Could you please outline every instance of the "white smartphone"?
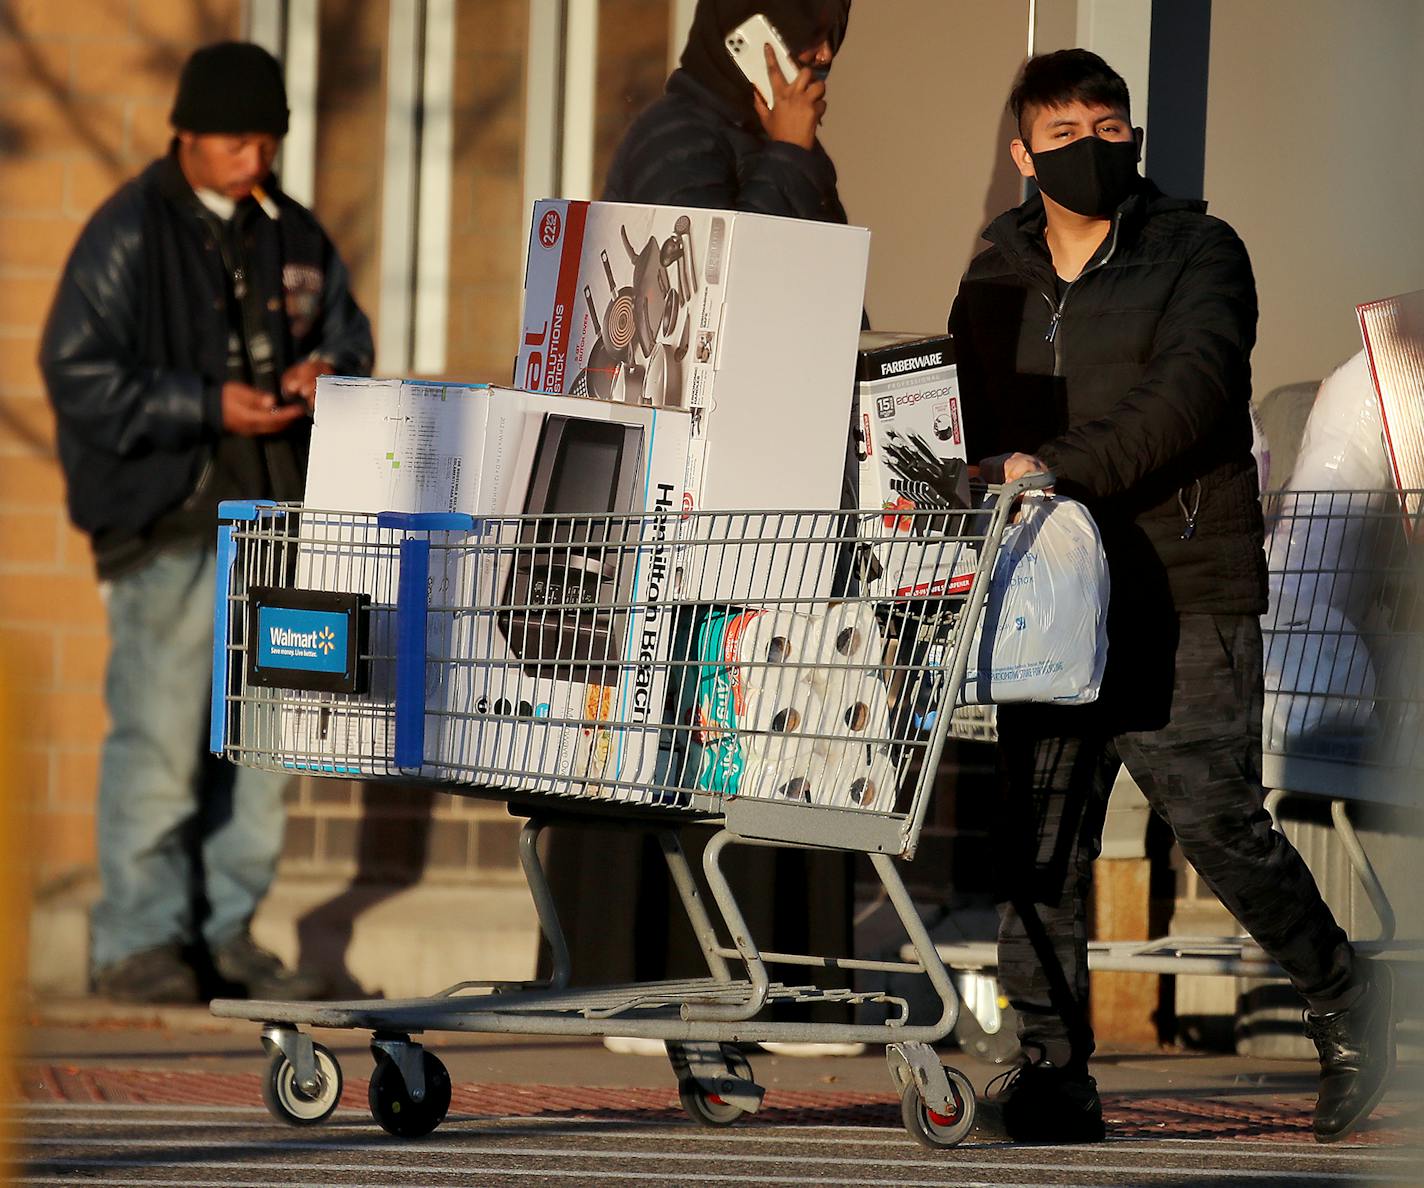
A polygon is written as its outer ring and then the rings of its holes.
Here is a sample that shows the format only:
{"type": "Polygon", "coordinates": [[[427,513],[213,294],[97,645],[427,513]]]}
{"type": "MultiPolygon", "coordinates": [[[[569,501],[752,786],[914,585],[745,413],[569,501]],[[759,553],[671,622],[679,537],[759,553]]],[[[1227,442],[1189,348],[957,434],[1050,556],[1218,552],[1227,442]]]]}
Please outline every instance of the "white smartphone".
{"type": "Polygon", "coordinates": [[[759,13],[750,17],[730,33],[725,40],[727,51],[744,75],[760,93],[769,108],[774,107],[774,96],[769,93],[768,69],[765,57],[765,46],[771,45],[778,66],[786,82],[796,79],[799,69],[780,34],[765,15],[759,13]]]}

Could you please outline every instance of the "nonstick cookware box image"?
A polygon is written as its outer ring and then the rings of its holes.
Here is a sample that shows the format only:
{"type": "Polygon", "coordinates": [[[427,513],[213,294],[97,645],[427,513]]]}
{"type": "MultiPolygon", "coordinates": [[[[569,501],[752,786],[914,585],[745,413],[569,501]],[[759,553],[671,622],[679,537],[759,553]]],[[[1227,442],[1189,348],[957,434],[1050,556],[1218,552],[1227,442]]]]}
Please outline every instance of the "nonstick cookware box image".
{"type": "MultiPolygon", "coordinates": [[[[718,511],[751,511],[839,507],[870,235],[860,228],[736,212],[547,199],[533,211],[515,386],[535,392],[594,396],[641,406],[687,409],[693,436],[688,487],[695,507],[718,511]]],[[[830,583],[831,565],[822,577],[819,559],[779,551],[774,573],[703,566],[687,596],[744,599],[780,586],[790,563],[810,576],[801,589],[808,595],[830,583]]]]}

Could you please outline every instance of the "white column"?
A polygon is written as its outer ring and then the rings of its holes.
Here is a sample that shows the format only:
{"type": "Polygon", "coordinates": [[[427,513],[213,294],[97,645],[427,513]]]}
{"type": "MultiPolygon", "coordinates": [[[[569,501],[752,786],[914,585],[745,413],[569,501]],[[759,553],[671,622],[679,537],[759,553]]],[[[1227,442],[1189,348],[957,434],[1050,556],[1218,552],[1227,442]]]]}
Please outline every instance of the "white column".
{"type": "Polygon", "coordinates": [[[289,131],[283,145],[281,181],[283,189],[296,200],[309,207],[314,204],[317,122],[318,57],[320,33],[318,0],[287,0],[284,70],[290,113],[289,131]]]}
{"type": "Polygon", "coordinates": [[[448,300],[453,142],[452,121],[456,26],[455,0],[426,0],[420,153],[413,357],[413,368],[417,373],[436,374],[445,370],[448,327],[448,300]]]}
{"type": "Polygon", "coordinates": [[[283,53],[284,19],[285,0],[245,0],[242,26],[245,39],[260,45],[281,60],[283,53]]]}
{"type": "Polygon", "coordinates": [[[1077,20],[1078,45],[1096,53],[1124,78],[1129,88],[1134,125],[1146,129],[1148,105],[1148,82],[1151,41],[1151,4],[1145,0],[1079,0],[1077,20]]]}
{"type": "Polygon", "coordinates": [[[380,244],[380,278],[376,364],[378,373],[401,376],[411,370],[412,325],[417,201],[417,123],[421,61],[421,22],[425,5],[424,0],[409,0],[390,5],[387,50],[387,94],[380,244]]]}
{"type": "Polygon", "coordinates": [[[528,243],[532,206],[538,199],[559,196],[562,135],[562,90],[563,0],[530,0],[526,72],[523,198],[524,208],[522,242],[528,243]]]}
{"type": "Polygon", "coordinates": [[[594,131],[598,29],[598,6],[590,0],[570,0],[565,17],[562,158],[560,196],[572,199],[593,199],[594,131]]]}

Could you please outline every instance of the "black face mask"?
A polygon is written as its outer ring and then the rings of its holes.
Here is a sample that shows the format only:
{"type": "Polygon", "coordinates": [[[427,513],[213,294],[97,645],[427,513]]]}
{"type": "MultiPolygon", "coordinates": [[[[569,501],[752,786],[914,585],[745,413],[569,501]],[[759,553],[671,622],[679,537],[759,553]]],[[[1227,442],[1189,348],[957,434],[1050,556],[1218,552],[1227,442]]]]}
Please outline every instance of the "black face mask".
{"type": "Polygon", "coordinates": [[[1138,179],[1137,163],[1139,154],[1136,139],[1118,142],[1091,135],[1081,138],[1062,148],[1031,153],[1037,184],[1043,193],[1068,210],[1087,217],[1102,218],[1111,215],[1136,186],[1138,179]]]}

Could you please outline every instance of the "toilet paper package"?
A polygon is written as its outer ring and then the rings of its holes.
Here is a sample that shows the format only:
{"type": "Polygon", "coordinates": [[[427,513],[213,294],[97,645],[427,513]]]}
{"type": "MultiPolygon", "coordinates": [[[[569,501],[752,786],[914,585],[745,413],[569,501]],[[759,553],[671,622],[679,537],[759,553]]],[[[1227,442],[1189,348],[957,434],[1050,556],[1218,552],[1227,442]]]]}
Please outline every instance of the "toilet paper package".
{"type": "Polygon", "coordinates": [[[819,785],[815,790],[813,802],[831,807],[852,808],[886,812],[894,810],[898,783],[898,771],[887,750],[857,744],[845,744],[823,754],[819,785]]]}

